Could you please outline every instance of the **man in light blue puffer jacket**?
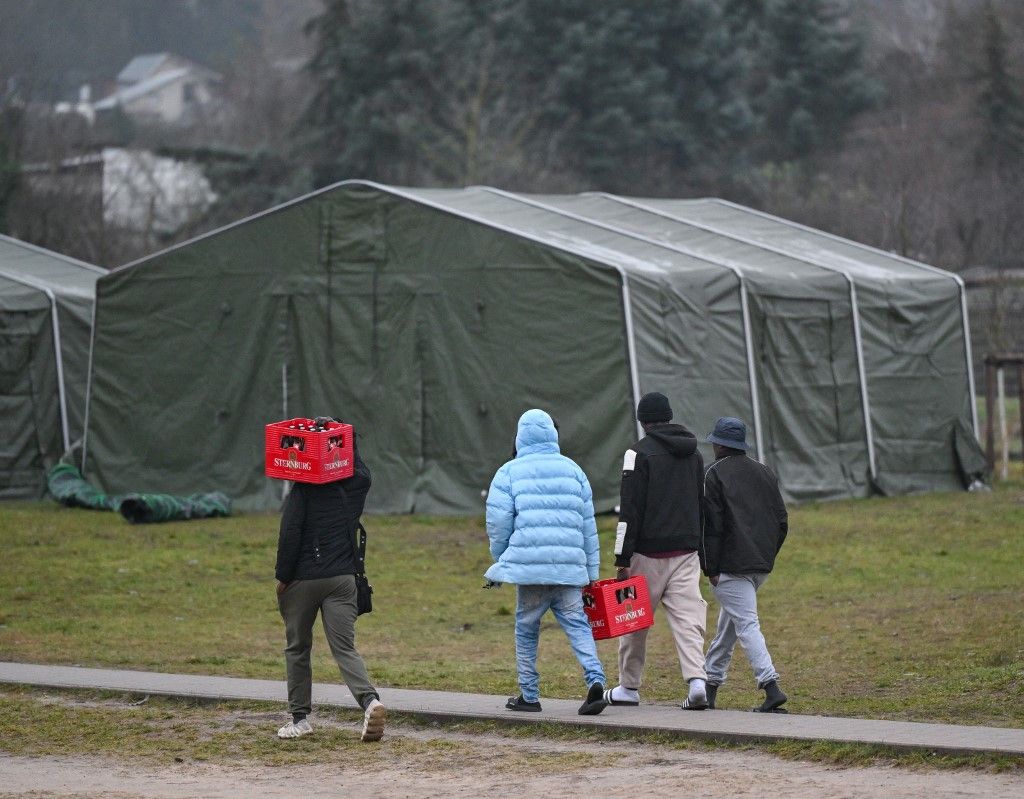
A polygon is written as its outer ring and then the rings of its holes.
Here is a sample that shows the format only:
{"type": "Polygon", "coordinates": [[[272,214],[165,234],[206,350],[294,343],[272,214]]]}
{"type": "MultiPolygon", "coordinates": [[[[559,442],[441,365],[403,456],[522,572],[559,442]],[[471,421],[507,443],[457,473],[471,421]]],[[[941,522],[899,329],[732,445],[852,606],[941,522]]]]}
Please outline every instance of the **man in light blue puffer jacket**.
{"type": "Polygon", "coordinates": [[[506,706],[509,710],[540,712],[539,683],[536,661],[541,617],[550,609],[564,631],[583,670],[588,689],[586,699],[578,711],[582,715],[597,715],[608,705],[603,696],[605,677],[582,601],[582,587],[598,579],[600,550],[589,481],[576,462],[560,454],[557,430],[549,414],[535,408],[524,413],[518,423],[515,457],[496,471],[487,496],[486,524],[494,563],[484,576],[492,582],[517,585],[515,637],[520,696],[509,699],[506,706]]]}

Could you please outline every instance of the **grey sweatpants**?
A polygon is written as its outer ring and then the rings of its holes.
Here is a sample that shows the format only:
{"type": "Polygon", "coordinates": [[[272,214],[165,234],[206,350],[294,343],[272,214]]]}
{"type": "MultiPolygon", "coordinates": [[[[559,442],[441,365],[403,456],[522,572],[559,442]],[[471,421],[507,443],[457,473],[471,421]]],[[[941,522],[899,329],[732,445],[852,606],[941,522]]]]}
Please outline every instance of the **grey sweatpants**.
{"type": "Polygon", "coordinates": [[[756,593],[768,578],[768,573],[720,574],[718,586],[712,586],[712,590],[721,607],[715,637],[708,649],[705,662],[708,684],[719,685],[725,682],[735,645],[739,641],[748,658],[759,688],[780,677],[775,669],[760,628],[757,606],[756,593]]]}
{"type": "Polygon", "coordinates": [[[369,679],[363,660],[355,649],[355,625],[357,614],[355,579],[353,575],[341,575],[335,577],[313,580],[299,580],[292,582],[284,593],[278,596],[279,608],[286,627],[286,660],[289,706],[292,713],[311,713],[312,673],[310,659],[314,623],[319,611],[330,648],[349,690],[363,708],[377,694],[369,679]]]}

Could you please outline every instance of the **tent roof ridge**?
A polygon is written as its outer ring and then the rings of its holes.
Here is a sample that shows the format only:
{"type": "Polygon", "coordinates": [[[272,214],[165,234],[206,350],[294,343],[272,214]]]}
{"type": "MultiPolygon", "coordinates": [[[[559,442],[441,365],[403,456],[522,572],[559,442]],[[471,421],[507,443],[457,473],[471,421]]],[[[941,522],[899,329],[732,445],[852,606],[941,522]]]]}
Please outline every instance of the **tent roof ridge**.
{"type": "Polygon", "coordinates": [[[72,265],[95,272],[99,274],[107,274],[107,270],[99,266],[72,257],[59,252],[42,247],[4,234],[0,234],[0,241],[43,255],[45,255],[72,265]]]}
{"type": "MultiPolygon", "coordinates": [[[[740,266],[728,264],[725,260],[697,253],[676,244],[662,242],[639,233],[579,214],[552,206],[516,193],[481,185],[479,188],[547,211],[554,214],[568,218],[655,246],[711,265],[731,272],[740,278],[747,273],[740,266]]],[[[617,199],[614,195],[606,195],[597,193],[617,199]]]]}
{"type": "MultiPolygon", "coordinates": [[[[578,257],[616,269],[627,268],[615,259],[603,259],[599,255],[582,251],[567,244],[550,240],[545,238],[487,218],[483,216],[447,206],[417,195],[416,191],[364,179],[346,179],[320,188],[165,248],[111,269],[107,274],[113,274],[143,265],[156,258],[272,214],[346,186],[365,186],[453,216],[483,225],[578,257]]],[[[448,191],[462,191],[473,189],[499,190],[484,186],[470,186],[448,191]]]]}
{"type": "Polygon", "coordinates": [[[822,230],[757,209],[746,206],[724,199],[715,197],[706,199],[717,204],[774,221],[789,227],[883,256],[931,273],[943,278],[947,278],[952,280],[962,287],[962,278],[955,273],[894,253],[864,243],[822,230]]]}
{"type": "MultiPolygon", "coordinates": [[[[696,228],[724,238],[739,242],[759,250],[774,253],[788,259],[802,263],[819,270],[841,275],[849,282],[855,278],[846,268],[838,265],[833,266],[807,256],[791,252],[785,249],[721,229],[721,228],[652,207],[641,201],[605,193],[604,196],[642,211],[666,218],[681,224],[696,228]]],[[[716,198],[711,201],[719,202],[716,198]]]]}

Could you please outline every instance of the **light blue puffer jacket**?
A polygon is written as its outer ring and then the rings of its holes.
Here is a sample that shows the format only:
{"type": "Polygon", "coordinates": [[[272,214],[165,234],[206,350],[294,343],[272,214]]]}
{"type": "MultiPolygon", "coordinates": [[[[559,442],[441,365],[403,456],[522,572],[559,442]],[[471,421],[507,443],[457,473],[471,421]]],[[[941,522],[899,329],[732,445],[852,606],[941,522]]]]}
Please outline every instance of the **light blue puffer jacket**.
{"type": "Polygon", "coordinates": [[[502,466],[492,480],[487,498],[486,523],[491,552],[496,562],[487,570],[485,577],[495,582],[525,585],[550,585],[583,586],[599,577],[599,547],[590,483],[576,462],[560,454],[557,434],[550,416],[535,408],[523,414],[519,421],[516,439],[516,457],[502,466]]]}

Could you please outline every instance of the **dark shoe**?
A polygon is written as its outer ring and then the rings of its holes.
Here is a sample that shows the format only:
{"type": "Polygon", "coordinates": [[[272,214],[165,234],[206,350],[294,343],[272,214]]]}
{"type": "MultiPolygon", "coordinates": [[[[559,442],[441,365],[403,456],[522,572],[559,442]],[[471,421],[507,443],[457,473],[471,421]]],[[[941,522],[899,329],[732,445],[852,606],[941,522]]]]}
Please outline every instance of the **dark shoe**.
{"type": "Polygon", "coordinates": [[[717,696],[718,685],[709,683],[706,687],[706,693],[707,697],[708,709],[715,709],[716,696],[717,696]]]}
{"type": "Polygon", "coordinates": [[[529,702],[524,699],[522,695],[508,699],[505,706],[508,709],[516,711],[533,712],[541,712],[542,708],[540,702],[529,702]]]}
{"type": "Polygon", "coordinates": [[[605,691],[604,686],[601,682],[596,682],[590,686],[585,700],[578,710],[578,715],[595,715],[599,714],[608,706],[608,702],[605,698],[605,691]]]}
{"type": "Polygon", "coordinates": [[[760,687],[766,692],[766,697],[762,705],[754,709],[755,712],[786,712],[777,710],[789,699],[774,680],[760,687]]]}

